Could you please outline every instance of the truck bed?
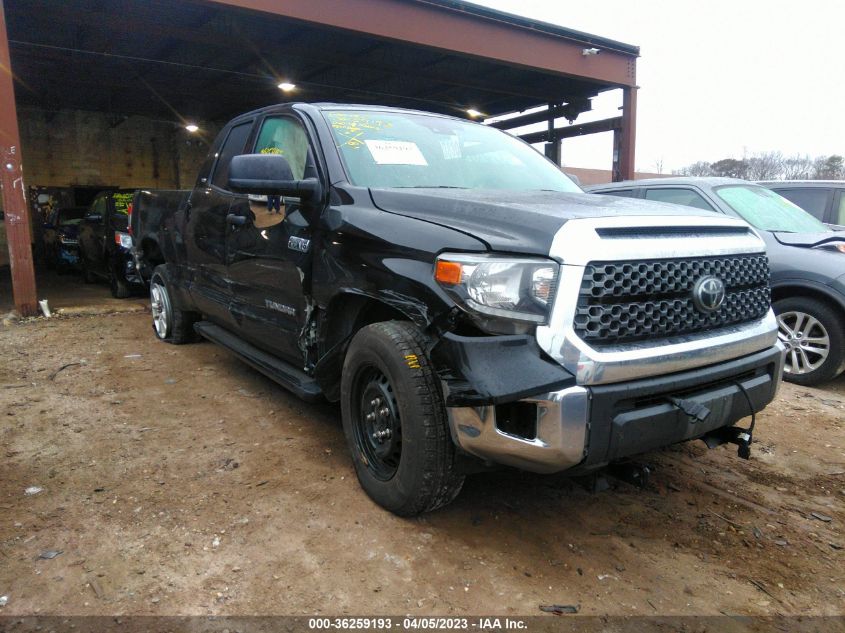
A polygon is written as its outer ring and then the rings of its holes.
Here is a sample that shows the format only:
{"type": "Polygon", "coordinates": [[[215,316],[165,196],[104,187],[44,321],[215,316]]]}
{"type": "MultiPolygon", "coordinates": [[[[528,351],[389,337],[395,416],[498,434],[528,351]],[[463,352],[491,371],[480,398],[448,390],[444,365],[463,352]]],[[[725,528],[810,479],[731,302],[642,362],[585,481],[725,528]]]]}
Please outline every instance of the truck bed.
{"type": "Polygon", "coordinates": [[[130,223],[130,229],[133,239],[133,252],[138,270],[145,281],[149,280],[155,267],[166,260],[162,251],[165,248],[161,233],[171,225],[176,214],[188,200],[191,190],[144,190],[136,191],[130,223]]]}

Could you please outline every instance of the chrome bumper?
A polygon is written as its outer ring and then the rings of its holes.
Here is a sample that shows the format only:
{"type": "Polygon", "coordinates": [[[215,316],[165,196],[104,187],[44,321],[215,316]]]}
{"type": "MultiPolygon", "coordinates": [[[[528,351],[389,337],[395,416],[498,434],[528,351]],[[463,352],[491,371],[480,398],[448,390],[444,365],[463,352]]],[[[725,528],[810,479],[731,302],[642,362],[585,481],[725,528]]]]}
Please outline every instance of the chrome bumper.
{"type": "Polygon", "coordinates": [[[467,452],[483,459],[540,473],[552,473],[568,469],[580,463],[585,455],[590,409],[590,392],[585,388],[577,386],[529,398],[522,401],[537,404],[536,437],[532,440],[504,433],[496,425],[495,406],[471,407],[452,407],[448,409],[450,426],[453,438],[457,445],[467,452]]]}
{"type": "Polygon", "coordinates": [[[576,386],[523,399],[517,402],[535,405],[534,438],[511,434],[501,428],[509,424],[497,424],[497,406],[465,407],[447,407],[452,438],[463,451],[488,461],[540,473],[553,473],[577,467],[588,470],[606,463],[678,442],[690,440],[721,427],[732,425],[749,415],[748,403],[753,402],[753,411],[760,411],[774,398],[782,376],[784,349],[779,342],[769,348],[746,357],[657,379],[643,379],[614,384],[588,387],[576,386]],[[687,415],[669,400],[675,393],[704,406],[711,411],[706,420],[696,420],[687,415]],[[632,401],[643,401],[632,408],[632,401]]]}

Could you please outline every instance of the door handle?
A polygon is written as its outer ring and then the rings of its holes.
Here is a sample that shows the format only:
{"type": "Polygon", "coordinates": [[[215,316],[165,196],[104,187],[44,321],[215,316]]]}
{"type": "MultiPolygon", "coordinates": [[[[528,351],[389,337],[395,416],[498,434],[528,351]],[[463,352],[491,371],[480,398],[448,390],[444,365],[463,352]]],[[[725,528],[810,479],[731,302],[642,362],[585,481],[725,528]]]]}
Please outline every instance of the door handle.
{"type": "Polygon", "coordinates": [[[230,213],[226,216],[226,220],[230,225],[241,226],[247,223],[247,217],[245,216],[230,213]]]}

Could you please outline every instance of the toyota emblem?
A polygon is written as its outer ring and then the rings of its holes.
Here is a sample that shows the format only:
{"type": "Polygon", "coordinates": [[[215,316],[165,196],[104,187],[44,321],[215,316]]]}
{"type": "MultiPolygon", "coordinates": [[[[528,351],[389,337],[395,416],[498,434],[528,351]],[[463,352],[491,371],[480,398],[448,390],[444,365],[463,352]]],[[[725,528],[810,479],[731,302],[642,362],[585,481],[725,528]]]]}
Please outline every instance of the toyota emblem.
{"type": "Polygon", "coordinates": [[[716,311],[723,305],[726,295],[725,285],[723,281],[713,276],[706,276],[699,279],[695,284],[693,288],[692,296],[695,307],[701,312],[706,313],[711,313],[716,311]]]}

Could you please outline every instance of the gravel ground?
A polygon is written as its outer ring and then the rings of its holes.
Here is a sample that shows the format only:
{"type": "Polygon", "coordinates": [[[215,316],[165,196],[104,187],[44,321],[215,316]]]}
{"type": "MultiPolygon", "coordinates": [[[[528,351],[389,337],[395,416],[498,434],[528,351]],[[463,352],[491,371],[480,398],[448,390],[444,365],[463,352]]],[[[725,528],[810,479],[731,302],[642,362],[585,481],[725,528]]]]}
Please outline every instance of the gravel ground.
{"type": "Polygon", "coordinates": [[[730,446],[707,451],[700,443],[677,446],[642,457],[655,468],[645,491],[620,483],[592,495],[562,476],[544,477],[507,470],[471,476],[458,500],[444,510],[411,520],[396,518],[374,505],[359,488],[346,450],[337,406],[304,404],[216,346],[206,343],[177,347],[155,341],[147,314],[119,314],[40,320],[0,327],[0,540],[0,615],[214,614],[465,614],[536,615],[545,604],[578,605],[581,614],[635,615],[748,614],[752,615],[845,614],[845,376],[821,390],[784,385],[776,402],[759,417],[751,461],[741,461],[730,446]]]}

